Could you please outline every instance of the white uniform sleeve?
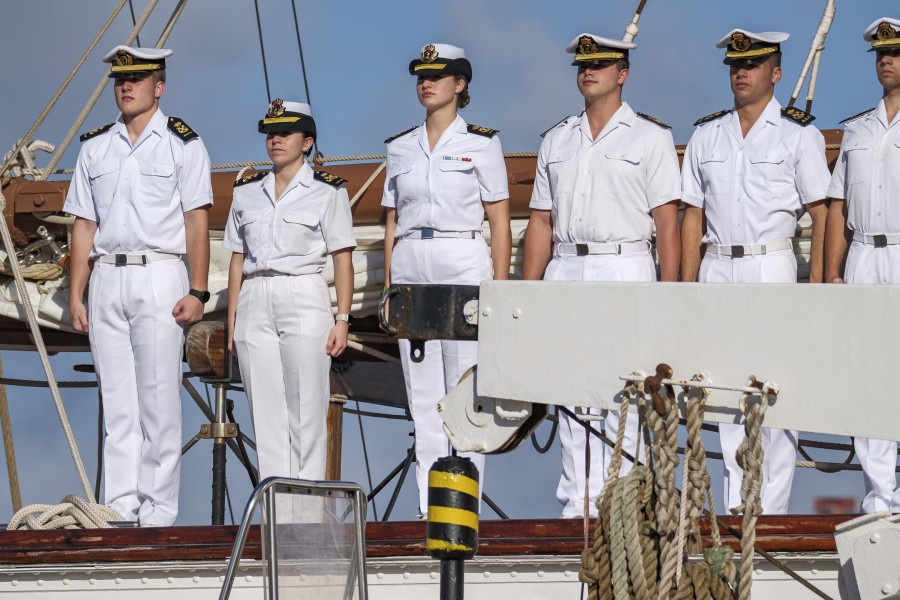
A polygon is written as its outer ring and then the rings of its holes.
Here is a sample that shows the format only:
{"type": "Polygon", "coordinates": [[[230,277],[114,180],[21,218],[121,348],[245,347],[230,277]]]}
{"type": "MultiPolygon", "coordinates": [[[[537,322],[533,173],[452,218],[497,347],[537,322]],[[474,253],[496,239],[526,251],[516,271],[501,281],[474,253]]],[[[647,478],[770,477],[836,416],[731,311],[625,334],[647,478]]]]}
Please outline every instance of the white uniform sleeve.
{"type": "Polygon", "coordinates": [[[489,140],[476,167],[477,175],[480,187],[481,197],[482,202],[494,202],[509,199],[508,179],[505,162],[499,137],[494,134],[489,140]]]}
{"type": "Polygon", "coordinates": [[[240,235],[236,212],[237,203],[233,194],[233,199],[228,218],[226,223],[222,245],[225,248],[235,252],[246,254],[248,253],[246,242],[240,235]]]}
{"type": "Polygon", "coordinates": [[[647,197],[649,208],[653,209],[680,198],[681,194],[681,184],[679,174],[678,160],[671,131],[662,128],[649,146],[648,160],[644,161],[646,171],[647,197]]]}
{"type": "Polygon", "coordinates": [[[395,208],[396,206],[397,193],[396,186],[396,178],[392,176],[392,165],[394,161],[390,147],[388,145],[385,172],[385,177],[384,190],[381,205],[390,208],[395,208]]]}
{"type": "Polygon", "coordinates": [[[682,185],[681,194],[681,200],[686,204],[701,208],[704,208],[704,197],[702,184],[699,167],[699,158],[696,154],[696,142],[697,132],[696,130],[686,148],[683,160],[681,178],[682,185]]]}
{"type": "Polygon", "coordinates": [[[803,128],[796,172],[796,185],[801,201],[805,204],[813,203],[825,199],[831,176],[828,169],[825,151],[825,142],[824,137],[819,130],[810,126],[803,128]]]}
{"type": "Polygon", "coordinates": [[[213,196],[210,175],[210,160],[206,148],[200,138],[187,141],[184,146],[184,164],[179,185],[181,196],[182,211],[186,212],[194,209],[213,204],[213,196]]]}
{"type": "Polygon", "coordinates": [[[87,167],[88,158],[86,148],[84,147],[80,150],[77,160],[76,165],[63,209],[64,211],[87,220],[98,222],[87,167]]]}
{"type": "Polygon", "coordinates": [[[354,248],[356,244],[353,228],[352,215],[349,202],[349,196],[347,190],[343,187],[339,187],[326,204],[325,212],[322,218],[321,225],[327,251],[331,253],[346,248],[354,248]]]}
{"type": "Polygon", "coordinates": [[[827,192],[827,197],[838,199],[846,199],[846,187],[845,182],[847,165],[844,144],[847,139],[846,131],[842,141],[839,155],[837,159],[827,192]]]}
{"type": "Polygon", "coordinates": [[[552,210],[552,197],[547,170],[547,159],[549,151],[549,141],[546,136],[541,144],[537,161],[535,178],[533,186],[533,192],[528,208],[542,210],[552,210]]]}

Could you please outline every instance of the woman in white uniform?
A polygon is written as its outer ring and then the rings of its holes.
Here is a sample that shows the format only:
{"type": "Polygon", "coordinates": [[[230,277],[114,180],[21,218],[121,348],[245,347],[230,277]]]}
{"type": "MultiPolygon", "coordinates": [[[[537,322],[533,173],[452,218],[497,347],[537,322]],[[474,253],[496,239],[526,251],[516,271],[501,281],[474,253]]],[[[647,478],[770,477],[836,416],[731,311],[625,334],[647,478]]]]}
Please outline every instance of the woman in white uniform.
{"type": "Polygon", "coordinates": [[[326,421],[331,357],[341,355],[347,344],[353,277],[351,253],[355,245],[349,199],[341,178],[324,172],[314,172],[305,161],[316,139],[316,126],[308,104],[274,100],[257,129],[266,135],[266,150],[274,166],[270,172],[260,172],[237,181],[223,243],[233,254],[229,269],[228,312],[229,349],[238,356],[242,378],[250,404],[257,448],[260,479],[275,475],[321,481],[325,476],[326,450],[326,421]],[[333,318],[329,288],[321,273],[326,264],[326,254],[332,255],[338,312],[333,318]]]}
{"type": "MultiPolygon", "coordinates": [[[[456,112],[468,104],[472,69],[462,48],[444,44],[428,44],[409,66],[409,73],[417,77],[416,90],[419,102],[427,109],[425,123],[387,139],[386,183],[382,203],[386,208],[385,253],[385,283],[476,285],[487,278],[506,279],[509,273],[511,246],[508,200],[508,180],[500,142],[495,130],[467,124],[456,112]],[[490,249],[482,236],[482,223],[487,215],[492,240],[490,249]]],[[[436,340],[426,342],[423,360],[414,364],[409,358],[410,342],[400,339],[400,352],[410,410],[414,421],[420,517],[427,511],[428,473],[434,461],[453,452],[435,404],[458,383],[462,375],[477,362],[477,342],[436,340]]],[[[484,455],[467,453],[479,471],[483,475],[484,455]]]]}

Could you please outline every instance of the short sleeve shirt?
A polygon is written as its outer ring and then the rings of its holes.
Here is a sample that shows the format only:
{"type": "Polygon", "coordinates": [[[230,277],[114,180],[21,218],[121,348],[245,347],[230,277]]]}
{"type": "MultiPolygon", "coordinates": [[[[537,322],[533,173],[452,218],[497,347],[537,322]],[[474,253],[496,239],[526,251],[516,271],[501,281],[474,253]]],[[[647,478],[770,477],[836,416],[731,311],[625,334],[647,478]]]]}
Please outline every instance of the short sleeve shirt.
{"type": "Polygon", "coordinates": [[[773,97],[745,138],[742,134],[738,114],[733,110],[726,115],[698,126],[686,149],[682,171],[682,199],[685,203],[705,209],[708,229],[703,242],[721,245],[736,245],[765,243],[794,237],[797,217],[803,213],[803,205],[824,200],[830,176],[825,156],[824,137],[815,127],[804,127],[782,116],[779,103],[773,97]]]}
{"type": "Polygon", "coordinates": [[[848,226],[853,230],[868,234],[889,234],[900,233],[900,118],[895,117],[892,123],[888,123],[883,99],[876,109],[847,122],[841,148],[828,191],[830,197],[847,200],[848,226]]]}
{"type": "Polygon", "coordinates": [[[570,117],[553,128],[545,135],[539,151],[535,181],[530,205],[531,209],[550,210],[553,226],[553,240],[558,243],[617,242],[651,240],[653,224],[650,210],[680,198],[680,185],[678,163],[672,136],[668,129],[638,116],[627,103],[623,103],[594,140],[585,114],[570,117]]]}
{"type": "Polygon", "coordinates": [[[509,195],[507,174],[500,141],[497,135],[484,135],[470,132],[465,121],[459,115],[441,137],[433,151],[429,151],[427,132],[424,124],[390,141],[387,146],[386,179],[382,202],[383,206],[396,209],[398,221],[395,235],[400,238],[415,229],[428,228],[450,232],[480,231],[484,220],[484,208],[481,202],[494,202],[507,199],[509,195]]]}
{"type": "Polygon", "coordinates": [[[243,267],[244,273],[249,275],[262,270],[272,270],[291,275],[319,274],[326,265],[326,254],[356,246],[348,194],[343,186],[337,187],[315,179],[313,170],[305,162],[278,199],[275,195],[275,176],[270,171],[264,178],[235,187],[232,205],[226,225],[223,247],[246,255],[243,267]]]}
{"type": "Polygon", "coordinates": [[[183,212],[213,204],[209,157],[200,137],[184,141],[167,128],[167,117],[158,109],[133,147],[121,118],[106,132],[86,140],[81,148],[63,211],[98,223],[90,258],[94,259],[105,254],[151,251],[178,254],[187,252],[183,212]]]}

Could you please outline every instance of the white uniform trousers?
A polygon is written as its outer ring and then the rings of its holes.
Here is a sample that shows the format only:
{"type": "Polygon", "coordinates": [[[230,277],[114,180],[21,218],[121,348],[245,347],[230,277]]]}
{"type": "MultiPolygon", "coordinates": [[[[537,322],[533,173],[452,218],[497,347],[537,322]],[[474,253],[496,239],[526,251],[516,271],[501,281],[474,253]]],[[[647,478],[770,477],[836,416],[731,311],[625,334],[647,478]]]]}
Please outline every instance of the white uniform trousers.
{"type": "Polygon", "coordinates": [[[159,526],[171,526],[177,517],[181,459],[181,391],[184,330],[175,321],[171,310],[189,290],[186,268],[180,260],[161,260],[142,265],[118,266],[96,262],[89,280],[89,337],[94,364],[104,403],[105,436],[104,455],[105,502],[126,519],[159,526]]]}
{"type": "Polygon", "coordinates": [[[250,276],[243,282],[237,303],[234,336],[242,379],[249,401],[256,442],[260,479],[276,476],[314,480],[325,479],[327,434],[326,423],[329,395],[329,372],[331,360],[326,351],[328,334],[334,323],[328,286],[320,273],[295,276],[250,276]]]}
{"type": "MultiPolygon", "coordinates": [[[[410,342],[401,338],[399,348],[410,411],[415,426],[416,476],[419,493],[419,512],[426,515],[428,504],[428,476],[430,468],[437,459],[452,454],[452,448],[435,405],[457,384],[464,373],[477,362],[477,341],[433,340],[426,341],[423,362],[415,363],[409,359],[410,342]]],[[[419,240],[402,239],[394,246],[391,268],[391,282],[397,284],[443,284],[476,285],[493,276],[489,249],[483,238],[479,236],[474,239],[439,238],[419,240]]],[[[472,460],[479,473],[479,483],[483,485],[485,456],[479,453],[463,452],[458,455],[472,460]]]]}
{"type": "MultiPolygon", "coordinates": [[[[597,515],[596,502],[603,488],[613,451],[593,434],[588,434],[583,426],[566,415],[561,415],[558,429],[561,448],[562,472],[557,490],[557,498],[564,507],[561,518],[576,518],[584,514],[585,476],[589,472],[589,511],[592,517],[597,515]],[[586,468],[586,444],[590,444],[590,468],[586,468]]],[[[649,252],[636,252],[617,255],[593,255],[587,256],[555,255],[548,265],[544,275],[544,281],[656,281],[656,272],[654,262],[649,252]]],[[[640,459],[644,453],[637,414],[633,406],[628,416],[623,446],[624,451],[640,459]]],[[[608,411],[606,418],[606,436],[614,442],[618,433],[619,411],[608,411]]],[[[602,411],[592,408],[577,408],[578,412],[599,416],[602,411]]],[[[625,475],[633,466],[629,460],[623,459],[620,475],[625,475]]],[[[600,429],[600,420],[589,421],[593,429],[600,429]]],[[[602,341],[603,332],[590,332],[591,335],[599,335],[602,341]]],[[[576,407],[567,407],[574,412],[576,407]]]]}
{"type": "MultiPolygon", "coordinates": [[[[854,438],[855,451],[862,467],[866,494],[862,503],[862,510],[867,513],[882,511],[900,513],[900,490],[897,486],[896,472],[897,460],[897,443],[892,441],[863,438],[854,438]]],[[[850,247],[845,270],[845,281],[850,284],[893,284],[900,283],[900,245],[892,245],[882,248],[878,248],[858,242],[853,242],[850,247]]]]}
{"type": "MultiPolygon", "coordinates": [[[[737,259],[717,256],[708,251],[702,261],[697,281],[716,283],[797,283],[797,262],[792,249],[737,259]]],[[[787,514],[791,488],[795,471],[798,431],[763,428],[761,434],[764,456],[762,471],[761,501],[763,514],[787,514]]],[[[719,423],[719,429],[724,467],[724,499],[727,510],[738,507],[741,503],[740,491],[744,472],[737,464],[736,453],[745,436],[744,425],[719,423]]]]}

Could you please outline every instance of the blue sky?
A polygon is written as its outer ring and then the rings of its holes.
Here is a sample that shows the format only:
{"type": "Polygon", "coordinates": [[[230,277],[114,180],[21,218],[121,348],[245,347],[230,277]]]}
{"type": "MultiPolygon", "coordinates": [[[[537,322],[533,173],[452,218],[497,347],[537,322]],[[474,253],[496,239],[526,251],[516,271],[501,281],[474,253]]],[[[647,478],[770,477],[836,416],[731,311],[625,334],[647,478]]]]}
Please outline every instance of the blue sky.
{"type": "MultiPolygon", "coordinates": [[[[541,132],[582,106],[565,45],[582,31],[620,38],[638,0],[462,0],[441,3],[403,0],[315,2],[296,0],[312,105],[319,130],[319,149],[329,156],[383,153],[383,139],[423,120],[406,65],[425,43],[441,42],[464,46],[473,65],[472,104],[461,113],[468,122],[499,129],[505,152],[537,151],[541,132]]],[[[826,0],[687,1],[648,0],[624,96],[633,108],[671,124],[677,144],[687,142],[697,118],[731,106],[727,67],[714,43],[733,28],[791,33],[784,47],[784,77],[775,94],[786,105],[824,9],[826,0]]],[[[181,117],[204,138],[213,163],[265,159],[264,143],[255,126],[268,104],[252,0],[192,0],[165,46],[173,49],[162,107],[167,114],[181,117]]],[[[108,0],[6,0],[0,22],[0,49],[4,58],[0,94],[0,154],[9,150],[36,118],[106,18],[113,3],[108,0]]],[[[896,10],[896,0],[837,0],[837,13],[822,61],[813,113],[820,128],[836,128],[842,119],[874,106],[880,95],[871,54],[861,32],[871,22],[896,10]]],[[[25,503],[53,502],[80,489],[47,391],[8,388],[25,503]]],[[[553,517],[561,511],[554,497],[559,465],[558,445],[540,456],[527,445],[513,454],[488,458],[486,490],[513,517],[553,517]]],[[[289,0],[259,0],[272,97],[306,101],[289,0]]],[[[125,38],[132,24],[127,5],[34,138],[59,143],[105,71],[98,59],[125,38]]],[[[210,444],[205,440],[187,455],[183,477],[181,525],[209,522],[210,444]]],[[[375,482],[403,458],[412,427],[396,420],[365,423],[375,482]]],[[[793,511],[809,512],[816,495],[863,495],[859,473],[825,476],[798,469],[792,501],[793,511]]],[[[63,393],[90,474],[96,466],[96,393],[65,389],[63,393]]],[[[356,419],[345,417],[344,478],[365,481],[356,419]]],[[[6,376],[44,378],[36,354],[2,352],[6,376]]],[[[111,121],[118,115],[108,89],[80,129],[81,133],[111,121]]],[[[152,47],[177,0],[162,0],[140,39],[152,47]]],[[[238,514],[250,488],[231,456],[229,475],[238,514]]],[[[86,377],[72,372],[72,365],[89,362],[88,354],[55,357],[59,380],[86,377]]],[[[409,519],[415,512],[414,482],[410,479],[393,515],[409,519]]],[[[187,440],[199,426],[203,415],[186,399],[184,432],[187,440]]],[[[0,475],[0,522],[11,513],[7,482],[0,475]]],[[[235,395],[238,420],[251,430],[243,396],[235,395]]],[[[60,161],[60,168],[71,168],[79,148],[76,140],[60,161]]],[[[545,440],[550,426],[543,424],[538,435],[545,440]]],[[[147,0],[134,0],[138,16],[147,0]]],[[[713,482],[721,486],[716,462],[713,482]]],[[[805,106],[805,87],[797,106],[805,106]]],[[[377,503],[380,516],[387,501],[377,503]]],[[[718,449],[714,437],[707,447],[718,449]]]]}

